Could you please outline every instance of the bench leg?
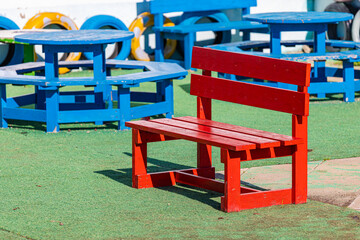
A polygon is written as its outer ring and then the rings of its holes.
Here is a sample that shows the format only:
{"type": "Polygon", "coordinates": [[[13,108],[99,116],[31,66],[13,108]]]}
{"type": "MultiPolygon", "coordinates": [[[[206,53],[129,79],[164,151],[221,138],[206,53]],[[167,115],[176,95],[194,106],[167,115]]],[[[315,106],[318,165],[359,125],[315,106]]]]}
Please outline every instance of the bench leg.
{"type": "Polygon", "coordinates": [[[35,86],[35,94],[36,98],[35,103],[35,109],[40,109],[44,110],[45,108],[45,101],[46,97],[45,96],[45,92],[44,90],[40,90],[38,86],[35,86]]]}
{"type": "Polygon", "coordinates": [[[355,86],[354,77],[355,79],[354,72],[354,63],[347,61],[343,61],[343,79],[345,86],[344,101],[347,102],[354,102],[355,100],[355,86]]]}
{"type": "Polygon", "coordinates": [[[148,143],[144,142],[139,143],[141,138],[139,130],[135,129],[132,129],[132,187],[135,188],[144,188],[138,180],[138,176],[140,175],[145,176],[147,175],[147,144],[148,143]]]}
{"type": "Polygon", "coordinates": [[[197,168],[206,170],[201,176],[213,179],[215,179],[215,169],[216,168],[212,167],[212,156],[211,149],[212,149],[211,145],[209,145],[197,143],[197,168]]]}
{"type": "Polygon", "coordinates": [[[58,88],[55,90],[47,90],[45,91],[46,101],[46,131],[48,132],[52,132],[54,133],[59,132],[59,125],[58,121],[59,111],[59,90],[58,88]]]}
{"type": "Polygon", "coordinates": [[[0,84],[0,118],[1,116],[0,123],[0,127],[3,128],[7,128],[8,126],[8,124],[4,117],[4,113],[3,110],[6,106],[7,105],[6,88],[6,84],[0,84]]]}
{"type": "Polygon", "coordinates": [[[172,118],[174,114],[174,102],[173,85],[173,80],[167,80],[163,82],[164,90],[164,99],[167,105],[166,112],[166,118],[172,118]]]}
{"type": "Polygon", "coordinates": [[[240,194],[241,190],[240,183],[240,158],[238,157],[234,158],[230,156],[230,151],[225,149],[221,149],[221,162],[224,163],[224,172],[225,170],[224,177],[224,195],[221,199],[221,209],[226,212],[240,211],[240,194]]]}
{"type": "MultiPolygon", "coordinates": [[[[307,144],[306,143],[297,146],[297,150],[292,156],[292,202],[296,204],[305,203],[307,199],[307,144]]],[[[293,115],[293,136],[305,139],[307,139],[307,120],[305,117],[297,116],[293,115]]]]}
{"type": "Polygon", "coordinates": [[[125,122],[131,120],[130,113],[131,109],[130,104],[130,89],[128,88],[124,88],[120,86],[118,88],[118,104],[119,116],[120,118],[118,122],[118,130],[126,130],[131,129],[125,126],[125,122]]]}

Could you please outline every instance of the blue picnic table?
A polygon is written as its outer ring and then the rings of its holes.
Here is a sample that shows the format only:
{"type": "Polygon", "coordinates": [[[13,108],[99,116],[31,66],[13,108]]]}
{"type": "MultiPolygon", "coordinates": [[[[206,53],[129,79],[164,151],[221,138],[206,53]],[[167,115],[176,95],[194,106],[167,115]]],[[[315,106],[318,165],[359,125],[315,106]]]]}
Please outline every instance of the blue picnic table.
{"type": "Polygon", "coordinates": [[[53,33],[36,33],[19,35],[15,37],[15,41],[36,45],[42,45],[45,56],[45,63],[27,63],[4,67],[0,68],[0,127],[7,127],[7,120],[11,119],[46,122],[46,132],[59,132],[59,123],[93,122],[100,124],[105,121],[118,121],[120,130],[126,129],[125,122],[135,118],[146,117],[159,114],[164,114],[168,117],[173,116],[173,96],[172,79],[180,79],[186,76],[187,72],[176,64],[139,62],[116,60],[105,61],[105,49],[107,44],[124,41],[133,38],[133,32],[118,30],[75,30],[73,31],[64,31],[53,33]],[[71,78],[59,77],[59,67],[67,67],[71,68],[88,67],[93,68],[93,77],[77,77],[71,78]],[[92,52],[94,61],[58,62],[58,52],[92,52]],[[35,94],[6,98],[6,84],[23,85],[35,85],[35,94]],[[156,82],[156,93],[130,93],[130,88],[137,87],[144,82],[156,82]],[[111,68],[118,68],[141,69],[141,72],[117,76],[111,76],[111,68]],[[69,91],[60,92],[60,88],[68,86],[89,86],[94,87],[93,91],[69,91]],[[154,103],[145,106],[131,107],[130,100],[154,103]],[[23,75],[25,72],[44,70],[35,76],[23,75]],[[36,104],[34,109],[23,108],[25,105],[36,104]],[[113,100],[118,102],[117,108],[112,105],[113,100]],[[112,86],[117,86],[117,92],[112,91],[112,86]]]}
{"type": "MultiPolygon", "coordinates": [[[[210,46],[215,49],[229,51],[245,51],[251,54],[261,55],[276,58],[297,61],[314,61],[309,89],[309,94],[316,94],[320,99],[331,93],[344,93],[344,101],[353,102],[355,98],[355,91],[359,90],[359,81],[354,81],[355,74],[354,67],[354,62],[360,61],[359,47],[355,42],[335,41],[330,41],[326,40],[326,33],[328,24],[335,23],[352,19],[353,15],[349,13],[325,12],[274,12],[272,13],[262,13],[245,15],[243,19],[267,24],[270,29],[270,42],[256,41],[250,41],[235,43],[215,45],[217,46],[210,46]],[[281,32],[286,31],[307,31],[314,32],[314,38],[306,41],[281,41],[281,32]],[[312,53],[291,54],[281,53],[281,46],[291,46],[305,44],[310,46],[314,49],[312,53]],[[328,60],[340,60],[343,64],[343,69],[337,69],[326,67],[325,62],[328,60]],[[350,47],[350,50],[346,52],[326,52],[326,46],[337,47],[335,48],[346,47],[350,47]],[[343,82],[335,82],[329,81],[328,77],[334,76],[343,78],[343,82]],[[270,53],[266,53],[255,51],[255,49],[262,49],[265,48],[270,48],[270,53]]],[[[292,88],[286,84],[281,84],[281,88],[292,88]]],[[[259,80],[259,84],[273,84],[271,83],[265,83],[259,80]]]]}

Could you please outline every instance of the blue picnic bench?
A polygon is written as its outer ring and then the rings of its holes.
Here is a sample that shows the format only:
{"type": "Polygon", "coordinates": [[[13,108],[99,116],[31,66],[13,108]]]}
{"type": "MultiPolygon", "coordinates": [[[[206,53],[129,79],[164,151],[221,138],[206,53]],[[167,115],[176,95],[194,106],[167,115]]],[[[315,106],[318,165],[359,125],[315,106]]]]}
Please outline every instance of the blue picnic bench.
{"type": "Polygon", "coordinates": [[[70,31],[35,33],[19,35],[15,37],[15,41],[42,45],[45,56],[45,63],[27,63],[4,67],[0,68],[0,127],[4,128],[8,126],[7,120],[11,119],[44,122],[46,122],[46,132],[58,132],[61,123],[93,122],[100,125],[105,121],[118,121],[120,130],[126,129],[124,121],[161,114],[165,114],[170,118],[173,114],[173,91],[172,80],[184,78],[188,74],[183,68],[173,63],[140,62],[116,60],[105,61],[105,49],[107,44],[132,39],[133,33],[119,30],[79,30],[70,31]],[[58,62],[58,52],[89,52],[93,54],[93,61],[79,62],[58,62]],[[88,67],[93,68],[93,77],[59,77],[59,67],[67,67],[71,68],[88,67]],[[29,95],[6,98],[6,88],[8,84],[19,85],[31,85],[35,87],[35,92],[29,95]],[[156,82],[156,93],[131,93],[130,88],[137,87],[144,82],[156,82]],[[111,68],[139,69],[141,72],[116,76],[111,76],[111,68]],[[60,87],[77,86],[94,87],[93,91],[76,91],[70,92],[60,91],[60,87]],[[131,101],[153,103],[136,107],[131,107],[131,101]],[[34,71],[41,71],[36,76],[22,75],[34,71]],[[35,108],[23,108],[31,104],[35,104],[35,108]],[[115,98],[117,102],[117,108],[112,103],[115,98]],[[112,86],[117,87],[116,93],[112,90],[112,86]]]}
{"type": "MultiPolygon", "coordinates": [[[[180,79],[186,76],[187,72],[175,63],[164,63],[117,60],[106,60],[106,71],[108,75],[105,80],[88,77],[66,77],[60,78],[56,81],[48,81],[44,75],[45,62],[32,62],[8,66],[0,68],[0,128],[7,128],[9,119],[43,122],[47,124],[47,132],[55,132],[59,131],[58,125],[65,123],[118,121],[118,130],[126,130],[125,122],[134,119],[142,118],[161,114],[165,114],[168,119],[174,115],[173,100],[173,79],[180,79]],[[58,91],[62,87],[75,86],[95,87],[104,86],[115,86],[117,90],[112,90],[111,95],[106,107],[99,106],[97,99],[101,98],[102,93],[95,90],[81,91],[58,91]],[[10,84],[18,86],[23,85],[35,86],[35,93],[7,98],[6,86],[10,84]],[[156,92],[150,92],[130,91],[144,82],[153,82],[156,86],[156,92]],[[115,76],[111,76],[111,69],[138,69],[140,72],[115,76]],[[38,76],[22,75],[36,70],[38,76]],[[58,97],[51,99],[54,91],[59,92],[58,97]],[[112,106],[112,101],[117,101],[117,107],[112,106]],[[136,102],[141,103],[136,106],[130,105],[136,102]],[[28,108],[29,105],[34,105],[34,108],[28,108]]],[[[88,68],[93,67],[93,61],[88,60],[75,62],[65,61],[59,62],[59,67],[76,68],[88,68]]]]}
{"type": "MultiPolygon", "coordinates": [[[[150,13],[154,15],[154,25],[153,29],[156,38],[155,61],[165,61],[164,56],[164,39],[172,39],[184,41],[184,61],[178,62],[183,65],[185,69],[191,69],[192,49],[196,40],[196,33],[209,31],[218,32],[228,31],[233,29],[238,30],[243,32],[243,40],[249,40],[250,32],[268,32],[268,28],[267,25],[249,21],[232,21],[216,22],[197,24],[183,24],[181,23],[175,26],[164,26],[164,19],[163,14],[167,13],[180,12],[189,13],[192,17],[205,16],[211,14],[215,11],[233,9],[242,9],[242,14],[246,14],[250,13],[250,7],[256,6],[257,4],[256,0],[243,0],[239,1],[229,0],[199,0],[195,1],[189,0],[174,0],[170,1],[166,0],[151,0],[149,3],[149,7],[150,13]]],[[[186,18],[182,23],[189,22],[186,18]]]]}
{"type": "MultiPolygon", "coordinates": [[[[360,62],[360,43],[350,41],[326,40],[325,43],[327,47],[349,49],[345,51],[320,53],[315,52],[309,53],[297,53],[291,54],[283,53],[275,56],[270,53],[265,53],[260,50],[271,47],[269,41],[249,41],[239,42],[209,46],[211,48],[224,51],[237,52],[254,55],[268,57],[273,57],[284,60],[299,61],[304,61],[325,62],[331,60],[336,60],[342,62],[342,68],[334,66],[327,66],[312,68],[311,77],[311,83],[308,89],[309,94],[315,95],[319,98],[324,98],[328,94],[342,93],[344,95],[343,99],[347,102],[353,102],[355,99],[355,92],[360,91],[360,70],[356,70],[353,63],[360,62]],[[343,81],[329,81],[330,76],[331,77],[343,78],[343,81]]],[[[292,47],[299,45],[306,45],[312,48],[314,43],[313,41],[305,40],[299,40],[295,41],[290,40],[286,41],[281,41],[281,46],[292,47]]],[[[271,82],[265,82],[260,80],[256,80],[258,84],[265,84],[269,86],[285,88],[295,90],[295,87],[288,84],[271,82]]],[[[244,79],[236,76],[228,74],[224,76],[229,79],[244,80],[244,79]]]]}
{"type": "MultiPolygon", "coordinates": [[[[276,13],[266,13],[252,14],[244,16],[245,19],[262,23],[268,23],[270,30],[270,41],[267,42],[251,41],[223,44],[210,47],[215,49],[235,52],[240,51],[246,51],[250,54],[258,55],[287,60],[298,61],[314,61],[311,77],[311,83],[309,89],[309,94],[315,94],[320,98],[324,98],[327,94],[340,93],[344,93],[344,101],[352,103],[355,99],[355,92],[360,90],[359,81],[354,80],[359,78],[358,71],[354,71],[354,62],[360,61],[359,46],[356,42],[340,41],[335,40],[329,41],[326,40],[326,33],[328,24],[352,19],[352,14],[335,12],[278,12],[276,13]],[[281,41],[281,33],[288,31],[307,31],[314,32],[314,39],[307,41],[281,41]],[[290,54],[282,52],[282,46],[301,45],[303,44],[308,45],[315,50],[311,53],[290,54]],[[343,69],[326,66],[325,62],[329,60],[338,60],[342,61],[343,69]],[[336,48],[349,48],[350,50],[343,52],[326,52],[326,46],[336,48]],[[343,81],[338,82],[330,81],[329,77],[342,77],[343,81]],[[264,48],[269,48],[271,53],[256,52],[264,48]]],[[[292,89],[296,88],[287,84],[279,83],[277,87],[292,89]]],[[[263,84],[272,85],[273,83],[258,81],[259,84],[263,84]]],[[[225,76],[229,78],[234,76],[225,76]]]]}

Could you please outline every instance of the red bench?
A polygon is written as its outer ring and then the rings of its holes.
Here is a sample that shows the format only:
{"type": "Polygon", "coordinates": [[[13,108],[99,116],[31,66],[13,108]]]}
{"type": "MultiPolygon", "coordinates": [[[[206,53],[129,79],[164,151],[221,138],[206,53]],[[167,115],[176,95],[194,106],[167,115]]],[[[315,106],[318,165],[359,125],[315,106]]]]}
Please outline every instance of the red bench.
{"type": "Polygon", "coordinates": [[[147,121],[126,122],[126,126],[133,128],[132,148],[133,166],[132,179],[134,188],[144,188],[168,186],[180,183],[215,191],[225,194],[221,199],[221,209],[227,212],[238,211],[245,209],[295,203],[305,203],[307,198],[307,118],[309,111],[309,95],[306,91],[310,81],[310,64],[249,55],[195,47],[193,51],[192,68],[202,69],[202,75],[192,74],[190,94],[197,96],[197,117],[179,117],[171,119],[158,119],[147,121]],[[211,120],[211,99],[220,100],[288,113],[292,114],[292,136],[285,135],[218,122],[211,120]],[[279,157],[292,156],[292,188],[279,190],[262,191],[240,186],[240,166],[242,161],[279,157]],[[174,140],[181,139],[197,142],[197,168],[154,173],[147,173],[147,143],[161,141],[174,140]],[[294,84],[298,86],[298,91],[293,91],[246,83],[212,77],[211,71],[232,74],[245,77],[294,84]],[[211,146],[221,147],[221,161],[224,165],[224,182],[215,180],[215,170],[212,166],[211,146]]]}

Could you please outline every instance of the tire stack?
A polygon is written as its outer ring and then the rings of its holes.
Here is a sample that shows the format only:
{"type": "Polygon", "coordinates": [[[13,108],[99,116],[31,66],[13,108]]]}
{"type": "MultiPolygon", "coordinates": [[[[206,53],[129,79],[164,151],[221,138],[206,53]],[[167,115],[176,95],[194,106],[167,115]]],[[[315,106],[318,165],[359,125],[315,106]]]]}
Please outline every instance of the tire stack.
{"type": "MultiPolygon", "coordinates": [[[[360,42],[360,0],[351,0],[349,1],[336,1],[330,4],[325,8],[324,12],[339,12],[350,13],[354,15],[353,20],[346,21],[335,24],[329,24],[328,28],[327,37],[329,39],[339,40],[360,42]]],[[[329,51],[338,51],[341,49],[328,48],[329,51]]]]}

